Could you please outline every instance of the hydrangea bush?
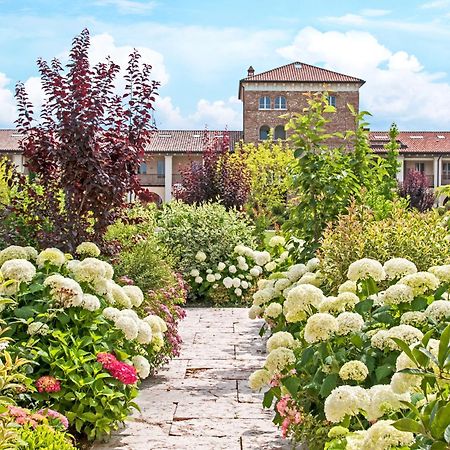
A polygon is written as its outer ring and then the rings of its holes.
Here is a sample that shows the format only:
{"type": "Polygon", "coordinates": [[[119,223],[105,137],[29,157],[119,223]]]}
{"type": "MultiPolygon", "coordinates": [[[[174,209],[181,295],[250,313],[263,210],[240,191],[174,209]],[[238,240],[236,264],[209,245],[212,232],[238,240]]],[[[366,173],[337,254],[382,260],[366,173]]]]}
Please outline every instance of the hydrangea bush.
{"type": "Polygon", "coordinates": [[[91,439],[110,432],[126,419],[133,407],[139,382],[152,372],[150,361],[159,361],[155,356],[165,347],[167,326],[158,314],[149,314],[139,309],[144,301],[144,294],[138,286],[118,284],[114,279],[114,268],[107,262],[97,258],[101,252],[93,243],[84,243],[77,248],[79,260],[54,248],[45,249],[39,253],[31,247],[8,247],[0,252],[0,298],[2,302],[0,317],[8,327],[5,335],[15,338],[8,348],[12,355],[23,357],[31,361],[28,375],[33,381],[35,390],[31,395],[38,405],[51,408],[67,417],[72,431],[86,435],[91,439]]]}
{"type": "Polygon", "coordinates": [[[212,261],[207,252],[198,251],[195,257],[197,263],[190,271],[188,280],[191,286],[191,293],[198,298],[204,298],[214,303],[228,302],[239,303],[248,300],[256,287],[257,280],[264,276],[268,276],[288,261],[289,253],[285,248],[286,242],[284,237],[275,235],[268,240],[268,250],[259,251],[241,244],[237,245],[230,256],[216,264],[212,261]]]}
{"type": "MultiPolygon", "coordinates": [[[[345,282],[331,295],[326,295],[320,287],[321,275],[317,270],[319,260],[311,260],[306,265],[296,264],[281,274],[284,278],[260,280],[259,289],[254,295],[250,316],[265,318],[265,328],[271,335],[267,342],[268,355],[264,366],[250,376],[249,383],[253,390],[265,389],[264,407],[274,406],[276,424],[281,426],[283,435],[299,441],[308,441],[309,449],[364,449],[419,448],[426,431],[412,426],[408,428],[399,420],[407,418],[411,411],[426,408],[439,396],[441,403],[447,401],[450,377],[448,360],[440,368],[441,382],[432,384],[424,392],[422,380],[430,375],[419,376],[419,363],[426,355],[437,367],[439,348],[448,355],[448,339],[443,343],[438,341],[450,319],[450,265],[433,266],[426,271],[419,271],[414,263],[404,258],[392,258],[383,264],[373,259],[366,258],[350,264],[345,282]],[[414,351],[417,346],[422,346],[422,351],[414,351]],[[411,358],[411,352],[415,352],[416,359],[411,358]],[[286,280],[277,287],[280,279],[286,280]]],[[[427,444],[434,444],[433,437],[429,433],[427,444]]],[[[450,424],[449,413],[443,422],[450,424]]]]}

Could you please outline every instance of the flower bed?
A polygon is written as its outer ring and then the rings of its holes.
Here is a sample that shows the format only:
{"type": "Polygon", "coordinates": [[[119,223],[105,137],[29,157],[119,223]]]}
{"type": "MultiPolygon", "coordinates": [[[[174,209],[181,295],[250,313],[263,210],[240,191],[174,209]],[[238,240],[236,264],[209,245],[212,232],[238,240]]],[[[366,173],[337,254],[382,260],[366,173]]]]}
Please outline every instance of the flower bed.
{"type": "Polygon", "coordinates": [[[260,281],[250,313],[250,317],[263,317],[271,336],[267,342],[268,355],[264,367],[250,375],[249,385],[256,390],[265,389],[264,407],[274,407],[275,415],[274,422],[281,426],[283,435],[308,444],[310,449],[353,449],[430,448],[447,448],[450,419],[448,408],[450,373],[449,345],[450,335],[450,303],[449,299],[450,265],[435,266],[424,272],[418,272],[414,263],[402,258],[393,258],[383,265],[373,259],[362,259],[351,264],[348,270],[348,280],[341,285],[335,295],[326,296],[320,288],[320,273],[316,272],[318,261],[295,265],[283,273],[285,282],[278,286],[276,279],[260,281]]]}
{"type": "MultiPolygon", "coordinates": [[[[138,286],[114,282],[114,269],[108,262],[99,259],[100,251],[93,243],[84,243],[77,248],[78,260],[53,247],[39,253],[31,247],[10,246],[0,252],[0,319],[6,340],[0,351],[0,360],[18,357],[28,360],[14,371],[22,374],[29,382],[22,381],[11,392],[21,406],[32,404],[40,409],[49,408],[67,418],[70,432],[92,439],[108,434],[124,421],[136,405],[133,401],[137,394],[140,381],[144,379],[171,355],[177,353],[176,326],[183,313],[178,306],[172,305],[170,310],[161,308],[165,296],[150,299],[138,286]]],[[[183,297],[183,292],[174,288],[172,295],[183,297]]]]}

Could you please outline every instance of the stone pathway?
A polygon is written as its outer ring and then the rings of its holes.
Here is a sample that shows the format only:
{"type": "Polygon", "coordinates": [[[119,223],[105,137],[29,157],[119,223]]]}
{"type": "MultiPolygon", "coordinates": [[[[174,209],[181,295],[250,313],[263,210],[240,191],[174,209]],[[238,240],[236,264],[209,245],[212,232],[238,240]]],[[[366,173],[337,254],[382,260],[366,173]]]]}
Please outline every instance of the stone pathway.
{"type": "Polygon", "coordinates": [[[271,421],[273,412],[261,409],[261,395],[253,393],[248,387],[247,380],[250,373],[261,365],[265,358],[264,341],[257,335],[262,323],[248,319],[246,308],[190,308],[181,326],[181,332],[184,342],[180,357],[174,360],[155,377],[143,384],[137,401],[142,411],[136,412],[123,430],[113,435],[109,442],[95,444],[93,450],[148,450],[152,449],[241,450],[272,450],[293,448],[286,442],[279,439],[280,433],[271,421]]]}

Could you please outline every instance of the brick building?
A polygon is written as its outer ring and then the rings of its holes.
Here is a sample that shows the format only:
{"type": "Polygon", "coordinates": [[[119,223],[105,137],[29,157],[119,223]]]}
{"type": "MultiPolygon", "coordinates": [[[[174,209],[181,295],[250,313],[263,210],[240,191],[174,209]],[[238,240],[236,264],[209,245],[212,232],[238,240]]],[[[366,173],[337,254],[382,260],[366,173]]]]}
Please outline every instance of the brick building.
{"type": "MultiPolygon", "coordinates": [[[[286,139],[285,124],[288,119],[280,118],[283,114],[300,113],[306,105],[305,93],[325,91],[329,92],[329,103],[336,107],[337,112],[329,126],[331,131],[344,131],[354,127],[354,120],[346,105],[351,104],[358,112],[359,108],[359,89],[365,83],[361,79],[299,62],[294,62],[277,68],[257,74],[251,66],[248,70],[247,76],[239,81],[239,96],[243,104],[243,124],[242,131],[228,131],[231,149],[240,141],[256,143],[268,138],[271,131],[275,139],[286,139]]],[[[145,156],[139,172],[142,185],[159,196],[164,201],[169,201],[172,197],[173,186],[180,182],[180,170],[192,161],[201,161],[204,144],[205,130],[158,130],[145,150],[145,156]]],[[[435,132],[401,131],[398,137],[400,145],[400,167],[397,179],[402,182],[409,169],[414,169],[422,172],[428,177],[430,188],[450,183],[450,132],[435,132]]],[[[21,137],[14,129],[0,130],[0,156],[5,155],[11,159],[20,170],[26,171],[25,163],[19,149],[18,143],[21,137]]],[[[384,154],[384,144],[389,140],[387,131],[370,132],[370,145],[376,153],[384,154]]],[[[226,131],[206,131],[207,138],[221,137],[226,131]]]]}

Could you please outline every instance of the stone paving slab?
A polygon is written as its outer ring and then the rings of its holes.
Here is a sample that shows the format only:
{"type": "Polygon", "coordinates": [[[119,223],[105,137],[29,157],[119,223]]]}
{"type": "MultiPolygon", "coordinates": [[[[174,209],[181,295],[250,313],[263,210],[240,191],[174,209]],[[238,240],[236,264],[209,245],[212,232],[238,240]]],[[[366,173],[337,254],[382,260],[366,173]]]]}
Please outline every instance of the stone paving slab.
{"type": "Polygon", "coordinates": [[[143,383],[137,401],[142,411],[135,411],[124,428],[114,433],[108,442],[97,442],[92,450],[148,450],[152,449],[169,450],[265,450],[283,450],[293,448],[290,444],[280,438],[280,432],[272,423],[272,412],[261,408],[262,394],[252,392],[248,387],[247,380],[252,371],[261,367],[265,358],[265,341],[257,336],[262,323],[248,319],[247,308],[190,308],[180,327],[183,343],[180,357],[171,361],[155,376],[143,383]]]}

